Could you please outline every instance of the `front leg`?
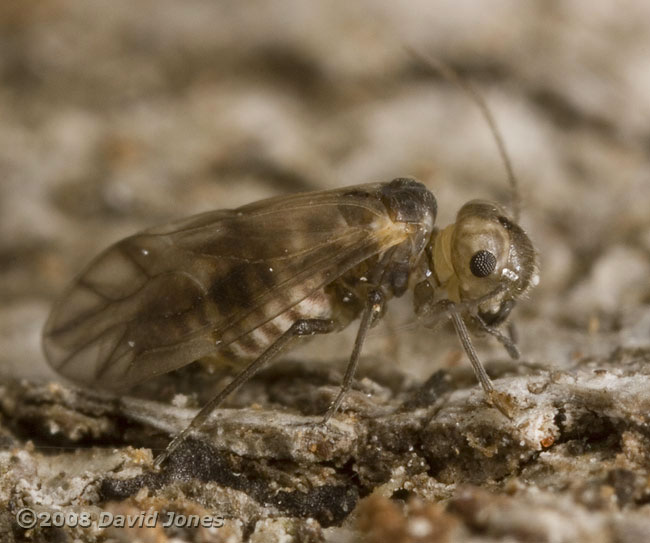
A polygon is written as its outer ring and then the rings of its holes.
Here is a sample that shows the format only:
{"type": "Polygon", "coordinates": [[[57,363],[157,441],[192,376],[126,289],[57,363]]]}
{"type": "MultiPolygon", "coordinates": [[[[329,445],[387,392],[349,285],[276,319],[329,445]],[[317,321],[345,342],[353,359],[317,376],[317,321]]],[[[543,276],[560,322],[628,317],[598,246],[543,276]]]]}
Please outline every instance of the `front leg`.
{"type": "Polygon", "coordinates": [[[416,286],[415,293],[416,313],[423,325],[429,327],[436,327],[442,322],[451,319],[458,337],[469,359],[476,376],[484,391],[490,403],[508,418],[511,418],[506,395],[500,393],[495,390],[493,384],[480,360],[472,343],[468,331],[457,304],[450,300],[446,299],[435,301],[432,287],[424,282],[416,286]]]}
{"type": "Polygon", "coordinates": [[[459,311],[455,307],[452,302],[452,306],[448,308],[456,332],[471,363],[475,373],[490,403],[500,411],[505,416],[510,419],[512,418],[507,400],[507,395],[500,393],[494,389],[493,385],[471,342],[467,328],[459,311]]]}

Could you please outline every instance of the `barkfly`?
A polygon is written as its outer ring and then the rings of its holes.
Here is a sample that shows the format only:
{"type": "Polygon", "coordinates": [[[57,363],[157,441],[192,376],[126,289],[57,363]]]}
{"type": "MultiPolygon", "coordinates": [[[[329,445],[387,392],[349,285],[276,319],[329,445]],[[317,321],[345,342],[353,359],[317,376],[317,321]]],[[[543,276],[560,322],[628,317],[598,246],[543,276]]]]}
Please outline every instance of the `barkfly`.
{"type": "MultiPolygon", "coordinates": [[[[424,325],[432,327],[445,320],[451,320],[489,401],[506,413],[502,397],[496,392],[471,343],[468,329],[494,335],[514,358],[519,354],[512,340],[497,329],[511,311],[516,300],[537,282],[536,253],[526,233],[500,205],[486,201],[471,201],[461,208],[454,223],[440,230],[435,225],[437,205],[434,195],[421,183],[411,178],[398,178],[391,181],[269,199],[233,209],[208,212],[135,234],[109,247],[88,265],[53,309],[44,329],[43,347],[49,363],[59,373],[77,383],[111,390],[124,390],[140,382],[198,361],[231,364],[242,371],[215,397],[208,402],[156,460],[158,466],[190,432],[199,428],[216,406],[298,337],[339,331],[359,318],[357,335],[340,390],[324,417],[325,422],[336,412],[351,384],[367,332],[385,313],[388,301],[414,288],[415,312],[424,325]]],[[[501,141],[488,112],[488,119],[502,151],[501,141]]]]}

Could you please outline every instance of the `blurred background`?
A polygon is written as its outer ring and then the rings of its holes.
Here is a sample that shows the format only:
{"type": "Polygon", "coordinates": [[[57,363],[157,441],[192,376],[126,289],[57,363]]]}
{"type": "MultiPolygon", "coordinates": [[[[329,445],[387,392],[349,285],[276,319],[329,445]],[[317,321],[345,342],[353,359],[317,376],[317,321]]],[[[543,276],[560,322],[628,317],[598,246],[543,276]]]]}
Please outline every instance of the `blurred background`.
{"type": "MultiPolygon", "coordinates": [[[[40,347],[40,332],[52,302],[86,262],[107,245],[142,228],[206,210],[233,207],[273,195],[337,187],[410,175],[421,179],[438,197],[440,225],[449,223],[463,202],[476,197],[508,201],[507,180],[493,140],[474,102],[411,53],[409,47],[447,63],[469,80],[485,97],[501,129],[521,184],[524,205],[522,222],[540,251],[541,283],[516,312],[525,359],[547,365],[567,365],[580,356],[609,352],[619,346],[650,345],[650,3],[643,0],[612,2],[588,0],[521,2],[517,0],[473,0],[396,2],[385,0],[348,2],[165,0],[40,0],[2,0],[0,12],[0,373],[48,377],[40,347]]],[[[407,299],[374,334],[365,355],[398,358],[406,372],[420,379],[441,364],[459,362],[454,336],[423,334],[411,325],[407,299]]],[[[349,352],[352,331],[317,350],[321,357],[343,360],[349,352]]],[[[505,356],[491,344],[480,345],[484,356],[505,356]]],[[[312,357],[315,349],[302,347],[299,356],[312,357]]]]}

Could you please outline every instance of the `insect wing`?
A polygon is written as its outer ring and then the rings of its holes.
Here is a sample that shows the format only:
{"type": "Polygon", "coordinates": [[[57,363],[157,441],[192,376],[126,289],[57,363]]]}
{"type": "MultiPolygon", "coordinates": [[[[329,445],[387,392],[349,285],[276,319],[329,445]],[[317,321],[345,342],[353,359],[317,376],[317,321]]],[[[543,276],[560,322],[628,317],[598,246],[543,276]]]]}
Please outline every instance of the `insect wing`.
{"type": "Polygon", "coordinates": [[[258,202],[235,210],[210,212],[145,231],[116,243],[97,257],[77,279],[53,310],[44,330],[44,349],[50,363],[58,372],[74,381],[108,389],[128,387],[148,378],[183,366],[201,357],[209,355],[285,311],[364,260],[404,240],[407,235],[404,229],[392,222],[378,196],[381,183],[330,191],[301,194],[258,202]]]}

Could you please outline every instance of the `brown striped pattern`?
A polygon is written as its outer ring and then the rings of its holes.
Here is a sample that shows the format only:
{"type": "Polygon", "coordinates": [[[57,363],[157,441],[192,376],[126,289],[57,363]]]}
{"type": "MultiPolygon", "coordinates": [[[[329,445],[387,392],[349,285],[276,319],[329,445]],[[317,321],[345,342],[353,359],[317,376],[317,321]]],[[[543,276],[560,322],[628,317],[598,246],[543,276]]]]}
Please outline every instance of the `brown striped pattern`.
{"type": "Polygon", "coordinates": [[[226,346],[220,351],[219,355],[234,364],[252,360],[258,357],[297,321],[305,319],[333,318],[333,304],[331,299],[325,294],[324,289],[320,289],[286,311],[251,331],[246,332],[233,342],[226,346]]]}

